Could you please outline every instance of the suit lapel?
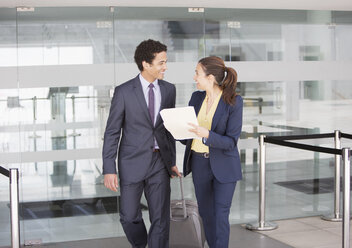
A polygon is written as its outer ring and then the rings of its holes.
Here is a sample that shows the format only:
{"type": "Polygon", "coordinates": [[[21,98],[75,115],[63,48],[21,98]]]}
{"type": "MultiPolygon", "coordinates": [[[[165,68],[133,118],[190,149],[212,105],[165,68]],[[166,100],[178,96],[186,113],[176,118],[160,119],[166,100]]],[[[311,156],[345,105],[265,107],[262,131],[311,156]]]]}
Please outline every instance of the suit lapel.
{"type": "Polygon", "coordinates": [[[139,103],[141,108],[146,116],[146,117],[149,121],[151,125],[152,123],[149,113],[146,101],[145,100],[145,96],[144,96],[142,87],[141,83],[139,79],[139,76],[137,76],[134,81],[134,87],[133,85],[134,91],[134,92],[139,103]]]}
{"type": "MultiPolygon", "coordinates": [[[[221,97],[213,117],[212,122],[211,130],[214,130],[218,122],[225,111],[226,107],[226,105],[222,98],[223,97],[221,97]]],[[[196,102],[194,106],[197,117],[199,112],[206,95],[206,94],[207,93],[203,92],[204,94],[200,97],[198,102],[196,102]]]]}
{"type": "Polygon", "coordinates": [[[202,105],[203,102],[205,98],[206,94],[205,92],[202,93],[205,93],[201,96],[199,101],[195,104],[194,108],[197,116],[198,116],[198,114],[202,105]]]}
{"type": "Polygon", "coordinates": [[[214,130],[218,122],[221,118],[221,117],[225,111],[226,105],[222,98],[223,97],[221,97],[218,104],[217,108],[213,117],[212,122],[211,130],[214,130]]]}

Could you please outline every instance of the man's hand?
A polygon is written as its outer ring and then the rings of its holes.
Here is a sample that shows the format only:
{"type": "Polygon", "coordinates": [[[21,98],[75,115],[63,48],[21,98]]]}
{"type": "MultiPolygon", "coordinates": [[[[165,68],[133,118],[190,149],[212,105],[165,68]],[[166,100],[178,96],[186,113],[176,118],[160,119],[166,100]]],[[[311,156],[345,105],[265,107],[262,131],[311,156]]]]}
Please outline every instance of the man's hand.
{"type": "Polygon", "coordinates": [[[105,187],[113,191],[117,192],[118,185],[118,181],[117,176],[116,174],[105,174],[104,177],[104,183],[105,187]]]}
{"type": "Polygon", "coordinates": [[[171,178],[174,178],[176,173],[177,177],[181,177],[182,176],[179,171],[176,165],[172,167],[171,168],[172,173],[171,178]]]}

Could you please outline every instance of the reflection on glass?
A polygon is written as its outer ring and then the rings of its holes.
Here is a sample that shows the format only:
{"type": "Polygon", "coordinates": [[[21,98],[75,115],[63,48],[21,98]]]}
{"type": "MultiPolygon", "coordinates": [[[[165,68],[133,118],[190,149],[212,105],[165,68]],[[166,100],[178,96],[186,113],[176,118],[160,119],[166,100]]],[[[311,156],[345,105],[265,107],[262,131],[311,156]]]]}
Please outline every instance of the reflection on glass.
{"type": "MultiPolygon", "coordinates": [[[[123,236],[123,232],[118,223],[118,204],[112,200],[116,195],[106,190],[102,183],[101,166],[101,146],[113,89],[119,82],[116,68],[135,63],[133,57],[136,45],[148,38],[160,40],[168,46],[168,61],[183,68],[190,65],[194,66],[201,57],[212,55],[221,57],[226,61],[264,61],[258,67],[267,61],[352,61],[351,43],[352,12],[336,11],[217,9],[206,9],[199,13],[188,12],[188,8],[68,7],[64,8],[36,8],[34,12],[17,12],[12,8],[0,9],[0,69],[9,77],[0,82],[0,153],[7,166],[21,167],[21,201],[24,205],[22,215],[34,217],[23,221],[22,239],[28,240],[41,238],[45,242],[123,236]],[[24,85],[28,70],[34,73],[37,68],[59,71],[63,68],[70,68],[70,74],[63,75],[59,86],[51,80],[40,84],[24,85]],[[78,78],[92,70],[98,74],[96,79],[81,83],[72,82],[71,78],[78,78]],[[114,78],[109,84],[99,79],[114,78]],[[65,217],[57,217],[60,213],[71,214],[65,217]],[[46,210],[40,215],[40,207],[46,210]]],[[[257,215],[256,205],[258,160],[257,141],[258,134],[275,135],[303,134],[333,131],[337,129],[351,133],[349,113],[352,99],[351,80],[338,81],[313,80],[287,81],[239,82],[237,91],[244,98],[243,131],[238,145],[241,152],[244,180],[239,183],[237,193],[231,214],[231,223],[245,223],[257,215]]],[[[331,202],[331,194],[308,195],[280,188],[275,182],[302,179],[332,177],[331,157],[273,146],[267,148],[268,176],[268,196],[273,204],[268,213],[269,218],[276,219],[310,215],[308,203],[314,201],[315,214],[330,208],[324,202],[331,202]]],[[[177,94],[176,107],[186,106],[192,93],[196,88],[191,76],[187,80],[176,84],[177,94]]],[[[185,178],[186,197],[194,198],[191,178],[185,178]]],[[[183,145],[177,144],[177,164],[181,167],[183,156],[183,145]]],[[[8,234],[8,219],[1,225],[0,232],[8,234]]],[[[1,200],[0,205],[1,210],[8,211],[7,200],[1,200]]],[[[9,245],[9,238],[2,239],[0,234],[0,246],[9,245]]],[[[8,199],[8,191],[1,192],[1,199],[8,199]]],[[[172,189],[177,196],[178,184],[173,182],[172,189]]],[[[4,188],[8,181],[1,179],[0,184],[4,188]]],[[[322,141],[322,145],[330,145],[329,141],[322,141]]],[[[346,141],[345,146],[352,145],[346,141]]]]}
{"type": "Polygon", "coordinates": [[[204,55],[204,40],[203,13],[190,13],[187,8],[118,8],[115,15],[115,33],[116,63],[133,63],[134,52],[136,47],[142,40],[151,39],[158,40],[168,46],[168,62],[196,61],[204,55]]]}

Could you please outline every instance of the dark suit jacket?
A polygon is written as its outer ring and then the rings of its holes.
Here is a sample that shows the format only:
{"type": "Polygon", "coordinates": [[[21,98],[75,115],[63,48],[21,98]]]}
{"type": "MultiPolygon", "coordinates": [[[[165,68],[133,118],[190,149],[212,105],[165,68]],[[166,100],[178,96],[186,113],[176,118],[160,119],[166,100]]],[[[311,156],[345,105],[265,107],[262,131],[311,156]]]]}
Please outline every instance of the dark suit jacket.
{"type": "MultiPolygon", "coordinates": [[[[103,155],[103,174],[116,174],[116,158],[118,150],[118,167],[120,180],[125,180],[129,182],[137,182],[143,179],[147,173],[152,159],[154,144],[154,136],[156,139],[159,147],[162,160],[167,169],[171,174],[170,168],[176,164],[175,142],[171,134],[165,129],[159,113],[154,127],[153,126],[143,92],[139,76],[125,83],[116,87],[110,108],[110,112],[104,136],[103,155]]],[[[161,93],[161,103],[160,110],[167,108],[175,108],[176,89],[174,85],[162,80],[158,80],[161,93]]]]}
{"type": "MultiPolygon", "coordinates": [[[[243,101],[242,97],[238,95],[234,106],[225,103],[222,98],[220,99],[212,121],[212,124],[206,144],[209,148],[209,156],[211,168],[217,180],[223,183],[234,182],[242,178],[240,159],[239,153],[237,147],[237,142],[240,136],[242,127],[242,123],[243,101]]],[[[207,92],[201,92],[197,91],[193,93],[188,106],[194,106],[197,116],[207,92]]],[[[192,155],[191,152],[191,148],[192,140],[186,140],[186,147],[184,159],[184,167],[183,171],[185,176],[191,172],[191,166],[190,159],[192,155]]]]}

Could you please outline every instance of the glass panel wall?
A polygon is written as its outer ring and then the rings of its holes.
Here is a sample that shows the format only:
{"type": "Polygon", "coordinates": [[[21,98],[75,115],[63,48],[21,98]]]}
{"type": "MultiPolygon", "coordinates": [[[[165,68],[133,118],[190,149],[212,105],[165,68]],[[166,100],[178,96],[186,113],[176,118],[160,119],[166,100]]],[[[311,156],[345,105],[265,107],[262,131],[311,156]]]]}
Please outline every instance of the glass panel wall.
{"type": "Polygon", "coordinates": [[[188,8],[115,8],[115,42],[118,42],[115,47],[116,51],[116,63],[127,62],[134,62],[133,58],[135,48],[141,41],[149,38],[159,40],[168,46],[168,62],[198,61],[200,57],[204,56],[204,13],[194,13],[188,12],[188,8]]]}
{"type": "MultiPolygon", "coordinates": [[[[103,8],[36,8],[34,12],[17,12],[19,72],[19,88],[23,114],[20,120],[21,154],[28,154],[27,158],[21,162],[22,180],[21,188],[22,242],[27,243],[33,240],[42,240],[42,242],[56,242],[66,240],[74,233],[78,240],[93,236],[94,230],[105,221],[91,219],[95,209],[104,208],[102,200],[111,195],[102,185],[100,152],[102,143],[102,120],[105,116],[100,114],[110,100],[109,92],[114,82],[113,11],[103,8]],[[89,66],[97,78],[91,79],[84,75],[89,66]],[[31,68],[34,78],[28,78],[27,68],[31,68]],[[37,79],[43,87],[38,88],[37,79]],[[95,69],[103,67],[102,71],[95,69]]],[[[116,228],[106,234],[111,237],[116,232],[116,228]]],[[[112,218],[117,218],[114,210],[112,218]]]]}
{"type": "Polygon", "coordinates": [[[265,10],[207,9],[205,13],[206,54],[207,56],[214,55],[220,56],[227,61],[286,61],[309,60],[330,60],[332,48],[330,44],[331,42],[331,35],[332,19],[330,11],[319,11],[265,10]],[[299,50],[295,49],[298,45],[299,50]]]}
{"type": "MultiPolygon", "coordinates": [[[[0,83],[0,111],[1,115],[0,122],[0,166],[1,166],[7,169],[18,166],[18,164],[6,163],[3,158],[3,155],[10,153],[14,156],[20,156],[19,135],[19,114],[22,113],[19,98],[19,92],[18,88],[16,67],[17,63],[17,57],[16,48],[17,44],[16,29],[16,9],[4,9],[0,8],[0,74],[2,75],[2,79],[0,83]],[[13,69],[8,70],[11,66],[13,69]]],[[[10,229],[10,210],[8,206],[10,201],[9,194],[9,179],[1,174],[0,175],[0,246],[9,245],[11,236],[10,229]]]]}
{"type": "MultiPolygon", "coordinates": [[[[39,240],[45,243],[74,240],[124,236],[118,217],[118,194],[108,191],[103,185],[101,153],[102,140],[114,87],[137,75],[138,71],[133,58],[135,48],[142,40],[153,38],[168,45],[168,68],[166,79],[176,85],[177,93],[176,107],[186,106],[195,87],[193,76],[197,61],[204,56],[216,55],[222,58],[239,72],[238,92],[244,99],[243,131],[238,145],[241,155],[243,178],[237,185],[230,217],[231,223],[245,223],[257,220],[258,206],[258,134],[275,135],[326,133],[337,129],[351,134],[349,107],[352,102],[351,78],[346,70],[341,70],[342,77],[331,76],[328,71],[317,70],[309,77],[294,74],[301,71],[300,64],[310,62],[330,65],[334,62],[351,63],[352,53],[349,48],[352,41],[352,12],[287,10],[208,9],[200,12],[189,12],[187,8],[69,7],[64,8],[35,8],[35,12],[18,12],[14,9],[0,9],[0,70],[5,79],[0,85],[0,135],[1,139],[0,154],[3,167],[20,167],[21,243],[39,240]],[[258,75],[259,70],[269,65],[278,68],[289,69],[290,75],[283,78],[273,73],[270,80],[264,80],[268,75],[258,75]]],[[[333,208],[333,187],[324,190],[319,182],[333,182],[333,156],[269,145],[267,149],[267,219],[278,219],[331,213],[333,208]],[[303,185],[309,185],[305,192],[299,187],[303,185]],[[289,187],[288,182],[297,186],[289,187]]],[[[0,246],[10,245],[7,179],[1,176],[0,246]]],[[[191,176],[185,180],[186,198],[195,199],[191,176]]],[[[305,143],[333,147],[333,140],[324,139],[317,141],[301,141],[305,143]]],[[[184,146],[177,143],[177,165],[182,168],[184,146]]],[[[178,180],[172,180],[172,198],[179,197],[178,180]]],[[[148,214],[146,200],[142,199],[143,214],[148,225],[148,214]]],[[[344,140],[343,146],[351,146],[351,142],[344,140]]]]}

